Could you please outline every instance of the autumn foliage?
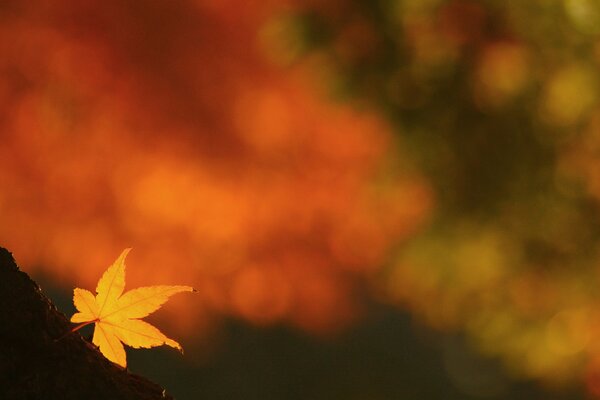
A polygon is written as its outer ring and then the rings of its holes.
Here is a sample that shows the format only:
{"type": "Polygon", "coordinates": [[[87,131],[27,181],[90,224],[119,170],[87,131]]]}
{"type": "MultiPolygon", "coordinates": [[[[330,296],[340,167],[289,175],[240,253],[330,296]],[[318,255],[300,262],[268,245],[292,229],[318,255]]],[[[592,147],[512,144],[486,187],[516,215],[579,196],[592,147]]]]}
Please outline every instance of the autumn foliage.
{"type": "Polygon", "coordinates": [[[208,328],[222,315],[231,315],[262,324],[283,320],[312,331],[326,332],[349,323],[361,312],[359,295],[365,279],[383,262],[390,247],[413,232],[427,213],[431,199],[427,187],[416,173],[400,173],[384,159],[398,147],[386,123],[372,111],[330,101],[326,85],[319,84],[318,59],[283,68],[274,59],[271,44],[278,34],[268,23],[273,10],[270,6],[239,2],[45,2],[30,8],[17,1],[5,3],[0,11],[0,120],[2,145],[0,149],[0,198],[1,242],[12,250],[26,267],[44,269],[70,286],[92,286],[109,258],[126,244],[137,248],[133,259],[139,267],[128,274],[131,285],[177,281],[190,282],[200,291],[194,307],[175,301],[170,312],[184,312],[189,318],[171,318],[165,323],[208,328]]]}
{"type": "MultiPolygon", "coordinates": [[[[576,0],[518,2],[461,0],[348,2],[309,3],[304,31],[319,32],[321,38],[310,50],[330,60],[339,85],[352,96],[376,103],[396,126],[431,185],[437,201],[432,223],[398,252],[381,275],[381,287],[391,302],[411,311],[424,324],[446,332],[461,332],[477,352],[498,360],[515,376],[534,378],[553,388],[584,382],[591,393],[600,397],[599,298],[599,202],[600,96],[599,65],[600,3],[576,0]],[[366,51],[354,37],[356,31],[371,39],[366,51]]],[[[472,376],[458,368],[448,373],[468,378],[455,383],[463,386],[472,376]]]]}
{"type": "Polygon", "coordinates": [[[87,290],[79,288],[74,289],[74,295],[73,300],[78,312],[71,317],[71,322],[80,323],[73,331],[91,323],[96,324],[92,341],[108,359],[126,368],[126,355],[122,343],[135,348],[147,348],[159,346],[164,344],[183,351],[179,343],[167,337],[155,327],[139,319],[147,316],[157,310],[174,294],[195,291],[191,286],[167,286],[163,285],[137,288],[124,293],[125,281],[125,258],[131,249],[125,249],[115,262],[107,269],[98,282],[95,296],[87,290]]]}
{"type": "Polygon", "coordinates": [[[127,244],[137,248],[128,280],[133,286],[177,281],[193,285],[199,292],[193,306],[176,298],[164,315],[185,315],[163,321],[184,333],[210,332],[224,316],[262,325],[283,323],[312,332],[330,333],[359,319],[367,297],[410,311],[418,322],[445,332],[461,332],[477,352],[496,359],[515,376],[537,379],[552,387],[584,381],[590,392],[600,396],[599,306],[600,92],[599,7],[594,1],[507,2],[500,0],[363,1],[351,0],[260,2],[233,1],[131,2],[115,1],[4,2],[0,10],[0,242],[13,250],[26,268],[43,270],[69,286],[92,287],[107,261],[127,244]]]}

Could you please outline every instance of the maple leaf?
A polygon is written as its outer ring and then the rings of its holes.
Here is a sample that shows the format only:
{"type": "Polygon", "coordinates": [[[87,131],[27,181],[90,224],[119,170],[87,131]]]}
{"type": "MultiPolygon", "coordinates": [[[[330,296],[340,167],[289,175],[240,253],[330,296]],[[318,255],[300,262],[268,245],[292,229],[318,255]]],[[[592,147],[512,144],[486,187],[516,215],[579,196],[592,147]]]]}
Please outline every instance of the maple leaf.
{"type": "Polygon", "coordinates": [[[196,291],[191,286],[170,286],[162,285],[136,288],[123,294],[125,283],[125,259],[131,248],[126,248],[117,259],[104,273],[98,282],[95,297],[90,291],[75,287],[73,300],[78,312],[71,317],[71,322],[80,324],[71,331],[75,331],[94,322],[95,327],[92,341],[106,358],[119,365],[126,368],[126,354],[122,343],[135,348],[149,348],[166,344],[181,351],[181,346],[175,341],[169,338],[152,325],[139,319],[144,317],[159,309],[175,293],[196,291]]]}

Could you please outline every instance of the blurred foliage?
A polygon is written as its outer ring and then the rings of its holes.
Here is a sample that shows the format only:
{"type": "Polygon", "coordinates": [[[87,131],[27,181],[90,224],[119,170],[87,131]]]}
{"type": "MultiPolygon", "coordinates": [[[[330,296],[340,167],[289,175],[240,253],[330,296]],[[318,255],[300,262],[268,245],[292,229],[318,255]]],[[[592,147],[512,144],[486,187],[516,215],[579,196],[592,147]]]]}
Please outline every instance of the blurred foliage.
{"type": "Polygon", "coordinates": [[[283,11],[279,19],[288,21],[302,44],[292,62],[306,58],[318,59],[334,77],[329,89],[339,97],[372,102],[394,123],[401,143],[431,181],[437,204],[430,226],[397,255],[380,274],[379,287],[385,297],[412,310],[418,318],[439,329],[466,331],[479,351],[502,358],[507,367],[518,376],[537,377],[552,386],[584,377],[591,392],[600,395],[600,348],[597,344],[600,326],[599,281],[600,220],[599,207],[600,91],[598,69],[600,65],[600,3],[586,0],[555,0],[512,2],[499,0],[359,1],[343,0],[326,4],[310,3],[307,8],[283,11]]]}
{"type": "MultiPolygon", "coordinates": [[[[130,276],[131,285],[178,282],[197,286],[201,300],[191,308],[174,302],[168,322],[191,334],[210,332],[220,318],[236,317],[261,326],[283,322],[318,334],[338,331],[368,312],[364,299],[371,296],[409,310],[418,320],[443,331],[464,333],[477,351],[498,358],[516,377],[537,378],[552,388],[583,379],[591,393],[600,396],[599,298],[600,176],[600,3],[590,0],[536,0],[517,2],[494,0],[351,0],[259,2],[195,0],[176,2],[116,0],[84,2],[1,1],[0,5],[0,243],[13,251],[22,266],[45,271],[69,286],[91,286],[113,254],[128,245],[137,249],[132,261],[147,268],[130,276]]],[[[449,375],[466,382],[470,379],[457,359],[447,365],[449,375]]]]}
{"type": "Polygon", "coordinates": [[[235,316],[259,325],[285,322],[311,332],[327,334],[349,325],[361,315],[364,279],[382,264],[390,247],[416,230],[431,206],[427,184],[417,173],[387,173],[394,169],[385,161],[393,136],[387,123],[369,111],[329,102],[305,65],[283,70],[266,57],[263,44],[269,37],[263,26],[274,5],[229,1],[19,1],[0,2],[0,243],[13,251],[20,264],[31,270],[45,269],[69,287],[92,287],[108,262],[125,246],[136,248],[130,262],[144,267],[132,271],[127,280],[132,287],[160,283],[191,284],[199,290],[199,300],[185,304],[177,299],[164,311],[187,316],[163,321],[190,334],[211,332],[223,316],[235,316]]]}

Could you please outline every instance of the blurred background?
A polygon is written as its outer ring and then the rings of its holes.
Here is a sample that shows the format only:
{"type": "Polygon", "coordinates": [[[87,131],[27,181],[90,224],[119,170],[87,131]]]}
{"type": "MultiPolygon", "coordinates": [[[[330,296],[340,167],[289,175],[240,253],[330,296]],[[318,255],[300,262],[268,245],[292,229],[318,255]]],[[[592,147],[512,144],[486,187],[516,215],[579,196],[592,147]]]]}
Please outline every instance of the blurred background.
{"type": "Polygon", "coordinates": [[[129,350],[129,369],[157,381],[178,398],[249,399],[600,399],[600,3],[593,0],[424,0],[132,1],[5,0],[0,2],[0,242],[68,316],[72,313],[72,287],[94,288],[99,276],[126,246],[135,248],[128,258],[127,287],[157,284],[189,284],[200,290],[196,296],[178,296],[150,319],[187,349],[184,357],[169,349],[129,350]]]}

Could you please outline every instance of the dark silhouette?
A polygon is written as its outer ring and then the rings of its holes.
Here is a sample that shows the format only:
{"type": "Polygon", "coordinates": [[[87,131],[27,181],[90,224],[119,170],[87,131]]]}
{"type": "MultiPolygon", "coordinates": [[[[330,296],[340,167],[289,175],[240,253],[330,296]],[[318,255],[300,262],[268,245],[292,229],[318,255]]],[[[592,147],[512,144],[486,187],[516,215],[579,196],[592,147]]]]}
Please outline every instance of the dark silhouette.
{"type": "Polygon", "coordinates": [[[26,399],[172,399],[162,388],[142,377],[130,373],[104,358],[94,345],[85,341],[78,332],[69,333],[71,326],[68,320],[51,302],[42,292],[38,285],[25,273],[19,270],[10,252],[0,247],[0,398],[9,400],[26,399]]]}

